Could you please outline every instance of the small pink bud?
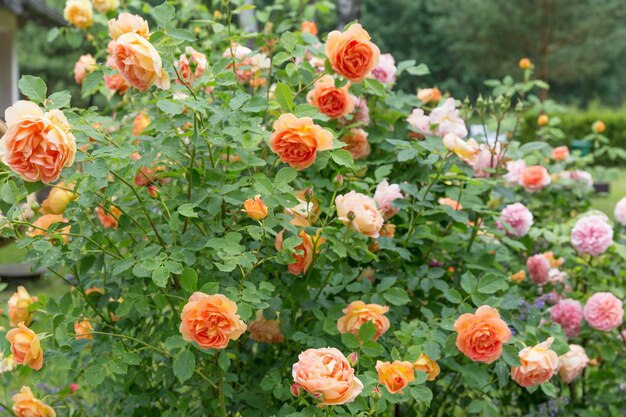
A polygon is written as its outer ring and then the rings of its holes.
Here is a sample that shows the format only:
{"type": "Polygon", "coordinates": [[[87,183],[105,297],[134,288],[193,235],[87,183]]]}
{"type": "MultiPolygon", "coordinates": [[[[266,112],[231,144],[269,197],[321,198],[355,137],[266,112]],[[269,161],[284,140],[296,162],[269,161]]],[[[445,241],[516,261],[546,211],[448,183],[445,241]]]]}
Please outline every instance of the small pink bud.
{"type": "Polygon", "coordinates": [[[338,174],[334,179],[333,181],[336,185],[341,186],[343,183],[343,176],[340,174],[338,174]]]}
{"type": "Polygon", "coordinates": [[[324,401],[324,395],[322,393],[316,392],[314,394],[313,392],[313,396],[317,401],[321,402],[324,401]]]}
{"type": "Polygon", "coordinates": [[[382,393],[380,388],[378,387],[377,387],[373,389],[372,394],[377,397],[380,398],[382,397],[382,393]]]}
{"type": "Polygon", "coordinates": [[[297,383],[295,383],[291,385],[291,394],[297,397],[301,395],[302,389],[301,385],[297,383]]]}
{"type": "Polygon", "coordinates": [[[304,192],[305,198],[308,202],[313,196],[313,189],[311,187],[307,187],[305,191],[304,192]]]}
{"type": "Polygon", "coordinates": [[[157,199],[160,197],[161,193],[161,191],[159,187],[155,185],[150,185],[147,187],[147,191],[151,198],[157,199]]]}
{"type": "Polygon", "coordinates": [[[75,383],[71,383],[69,387],[70,393],[74,393],[75,392],[79,389],[79,385],[75,383]]]}
{"type": "Polygon", "coordinates": [[[351,366],[355,366],[358,361],[358,357],[357,352],[353,352],[347,356],[348,362],[349,362],[351,366]]]}

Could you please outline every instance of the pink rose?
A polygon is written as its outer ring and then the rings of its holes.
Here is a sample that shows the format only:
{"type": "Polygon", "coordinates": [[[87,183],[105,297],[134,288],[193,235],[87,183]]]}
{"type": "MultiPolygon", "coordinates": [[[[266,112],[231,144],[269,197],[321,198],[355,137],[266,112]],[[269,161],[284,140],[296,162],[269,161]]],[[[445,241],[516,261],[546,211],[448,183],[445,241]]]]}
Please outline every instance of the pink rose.
{"type": "Polygon", "coordinates": [[[529,387],[541,384],[548,381],[555,373],[558,368],[558,355],[550,348],[554,340],[553,336],[547,339],[547,340],[532,347],[527,347],[519,352],[520,366],[511,368],[511,376],[513,380],[523,387],[529,387]]]}
{"type": "Polygon", "coordinates": [[[374,199],[351,190],[348,194],[337,196],[335,201],[338,219],[355,231],[369,237],[377,238],[382,227],[384,220],[376,205],[374,199]]]}
{"type": "Polygon", "coordinates": [[[74,78],[77,84],[82,84],[83,81],[87,74],[93,72],[96,68],[97,64],[96,61],[91,54],[87,54],[81,56],[74,66],[74,78]]]}
{"type": "Polygon", "coordinates": [[[613,229],[607,220],[606,216],[593,214],[584,216],[577,221],[571,232],[571,241],[572,245],[580,255],[584,255],[599,256],[606,252],[613,243],[613,229]]]}
{"type": "Polygon", "coordinates": [[[571,338],[579,335],[580,327],[583,317],[583,307],[579,301],[571,299],[563,299],[553,306],[550,312],[551,321],[560,324],[567,336],[571,338]]]}
{"type": "Polygon", "coordinates": [[[170,86],[169,76],[162,66],[162,61],[160,55],[151,43],[141,36],[135,33],[126,33],[117,38],[112,54],[113,61],[121,76],[132,86],[143,92],[153,84],[162,89],[168,89],[170,86]]]}
{"type": "Polygon", "coordinates": [[[479,145],[479,152],[473,165],[474,171],[474,176],[478,178],[484,178],[492,176],[492,172],[488,171],[496,168],[498,164],[500,156],[500,143],[498,143],[493,150],[486,142],[479,145]]]}
{"type": "Polygon", "coordinates": [[[528,258],[526,264],[529,274],[531,278],[536,284],[543,285],[549,281],[549,275],[551,267],[549,260],[542,254],[537,254],[528,258]]]}
{"type": "Polygon", "coordinates": [[[404,197],[398,184],[389,184],[387,180],[383,180],[377,185],[374,197],[380,211],[383,214],[384,218],[390,218],[396,214],[400,210],[392,204],[396,199],[403,199],[404,197]]]}
{"type": "Polygon", "coordinates": [[[382,83],[387,84],[394,83],[396,79],[397,68],[395,64],[395,60],[391,54],[387,53],[387,54],[380,54],[378,65],[372,70],[373,77],[382,83]]]}
{"type": "Polygon", "coordinates": [[[558,176],[559,180],[563,180],[567,183],[575,183],[573,184],[566,184],[571,186],[574,185],[579,185],[586,189],[591,189],[593,186],[593,180],[592,176],[589,172],[581,170],[569,171],[565,170],[560,172],[558,176]]]}
{"type": "Polygon", "coordinates": [[[556,161],[563,161],[567,159],[570,153],[569,150],[570,149],[566,146],[559,146],[561,147],[557,147],[552,150],[552,158],[556,161]]]}
{"type": "Polygon", "coordinates": [[[430,127],[430,119],[428,115],[425,115],[424,110],[416,108],[411,113],[407,119],[407,121],[412,128],[426,134],[432,134],[430,127]]]}
{"type": "MultiPolygon", "coordinates": [[[[179,60],[174,63],[182,79],[189,84],[193,84],[194,81],[202,77],[207,67],[207,60],[205,55],[197,51],[191,47],[185,47],[185,53],[180,55],[179,60]]],[[[178,84],[182,82],[177,79],[178,84]]]]}
{"type": "Polygon", "coordinates": [[[517,160],[507,161],[506,165],[507,173],[503,176],[508,183],[517,185],[520,182],[522,175],[526,168],[526,162],[522,159],[517,160]]]}
{"type": "Polygon", "coordinates": [[[609,331],[618,327],[622,324],[624,312],[622,305],[622,301],[610,292],[598,292],[590,297],[584,307],[583,311],[585,319],[589,325],[595,329],[603,331],[609,331]]]}
{"type": "Polygon", "coordinates": [[[559,374],[564,383],[569,384],[581,374],[589,362],[589,359],[583,347],[572,343],[569,347],[569,351],[559,357],[559,374]]]}
{"type": "Polygon", "coordinates": [[[431,112],[429,116],[429,124],[434,127],[435,132],[438,136],[443,137],[451,133],[463,139],[468,133],[464,120],[461,117],[458,109],[456,109],[456,102],[454,98],[448,98],[431,112]]]}
{"type": "Polygon", "coordinates": [[[524,205],[520,203],[515,203],[506,206],[502,211],[499,219],[497,222],[497,226],[500,230],[504,230],[507,235],[518,238],[525,236],[528,232],[533,223],[533,216],[529,209],[524,205]],[[505,228],[502,224],[508,224],[509,229],[505,228]]]}
{"type": "Polygon", "coordinates": [[[619,200],[615,207],[614,212],[614,216],[618,223],[620,223],[622,226],[626,226],[626,197],[623,197],[623,198],[619,200]]]}

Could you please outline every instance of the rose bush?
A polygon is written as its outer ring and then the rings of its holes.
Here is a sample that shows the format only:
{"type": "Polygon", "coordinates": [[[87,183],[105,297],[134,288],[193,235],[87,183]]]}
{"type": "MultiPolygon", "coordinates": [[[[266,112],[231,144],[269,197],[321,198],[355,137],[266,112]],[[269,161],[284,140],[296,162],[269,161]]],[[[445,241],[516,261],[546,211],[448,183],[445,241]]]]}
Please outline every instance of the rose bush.
{"type": "Polygon", "coordinates": [[[541,106],[534,93],[547,86],[532,78],[532,63],[524,61],[522,79],[489,80],[494,95],[460,101],[428,85],[417,94],[394,90],[396,77],[426,75],[427,66],[387,56],[359,23],[318,37],[314,17],[333,5],[323,0],[294,10],[283,0],[254,14],[263,27],[261,33],[241,33],[232,19],[251,9],[240,1],[163,3],[159,7],[132,0],[124,10],[114,3],[68,0],[65,17],[73,25],[50,33],[80,44],[97,62],[77,65],[83,96],[100,104],[85,108],[72,107],[68,91],[48,93],[42,80],[24,75],[19,86],[25,98],[6,111],[9,129],[2,139],[1,232],[29,250],[26,258],[68,287],[59,299],[21,288],[10,299],[3,332],[0,405],[19,417],[64,415],[141,416],[459,416],[622,415],[626,368],[623,311],[626,250],[623,227],[589,210],[589,177],[584,169],[594,161],[552,146],[544,139],[520,145],[517,128],[526,108],[541,106]],[[54,185],[41,208],[28,195],[54,185]]]}

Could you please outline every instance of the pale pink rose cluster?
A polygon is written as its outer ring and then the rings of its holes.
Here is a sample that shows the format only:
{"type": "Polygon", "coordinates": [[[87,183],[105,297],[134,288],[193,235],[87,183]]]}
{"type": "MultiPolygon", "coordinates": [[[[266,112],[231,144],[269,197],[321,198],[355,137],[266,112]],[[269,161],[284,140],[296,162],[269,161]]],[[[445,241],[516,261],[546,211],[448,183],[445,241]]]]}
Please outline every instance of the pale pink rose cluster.
{"type": "Polygon", "coordinates": [[[526,235],[529,231],[533,223],[533,215],[527,207],[521,203],[515,203],[506,206],[502,211],[496,225],[500,230],[504,230],[507,235],[517,238],[520,238],[526,235]],[[505,228],[504,224],[508,224],[509,228],[505,228]]]}
{"type": "Polygon", "coordinates": [[[589,363],[589,359],[583,347],[572,343],[569,347],[569,351],[559,357],[559,374],[564,383],[568,384],[575,380],[579,376],[580,376],[588,364],[589,363]]]}
{"type": "Polygon", "coordinates": [[[558,177],[559,181],[564,181],[567,183],[572,183],[581,186],[585,189],[591,189],[593,186],[593,180],[592,176],[589,172],[582,170],[577,170],[571,171],[566,170],[559,172],[558,177]]]}
{"type": "Polygon", "coordinates": [[[571,232],[571,241],[572,245],[580,255],[584,255],[599,256],[606,252],[613,243],[613,229],[606,216],[597,214],[591,214],[584,216],[577,221],[571,232]]]}
{"type": "Polygon", "coordinates": [[[506,166],[507,172],[503,177],[509,184],[514,185],[519,185],[522,175],[526,168],[526,162],[522,158],[518,160],[511,160],[506,162],[506,166]]]}
{"type": "Polygon", "coordinates": [[[527,269],[531,278],[535,283],[539,285],[543,285],[549,282],[550,276],[551,265],[549,261],[544,254],[537,254],[528,258],[526,264],[527,269]]]}
{"type": "Polygon", "coordinates": [[[377,185],[374,198],[379,209],[384,218],[388,219],[395,215],[400,210],[393,205],[394,200],[403,199],[404,197],[401,191],[399,184],[389,184],[387,180],[383,180],[377,185]]]}
{"type": "Polygon", "coordinates": [[[622,197],[618,202],[615,207],[614,212],[614,216],[618,223],[622,225],[622,226],[626,226],[626,197],[622,197]]]}
{"type": "Polygon", "coordinates": [[[553,306],[550,312],[550,316],[552,321],[561,325],[566,335],[571,338],[578,336],[583,318],[583,306],[579,301],[572,299],[563,299],[553,306]]]}
{"type": "Polygon", "coordinates": [[[397,69],[394,58],[391,54],[387,53],[387,54],[380,54],[378,65],[372,70],[371,75],[377,80],[384,84],[391,84],[396,81],[396,77],[397,69]]]}
{"type": "Polygon", "coordinates": [[[407,121],[412,128],[426,134],[439,136],[443,138],[448,134],[453,134],[461,138],[467,136],[468,132],[464,121],[461,117],[459,111],[456,107],[456,102],[454,98],[449,98],[431,111],[429,115],[425,114],[423,109],[415,108],[407,119],[407,121]]]}
{"type": "Polygon", "coordinates": [[[603,331],[609,331],[619,327],[623,323],[624,310],[622,305],[622,301],[610,292],[597,292],[588,299],[583,311],[585,319],[592,328],[603,331]]]}

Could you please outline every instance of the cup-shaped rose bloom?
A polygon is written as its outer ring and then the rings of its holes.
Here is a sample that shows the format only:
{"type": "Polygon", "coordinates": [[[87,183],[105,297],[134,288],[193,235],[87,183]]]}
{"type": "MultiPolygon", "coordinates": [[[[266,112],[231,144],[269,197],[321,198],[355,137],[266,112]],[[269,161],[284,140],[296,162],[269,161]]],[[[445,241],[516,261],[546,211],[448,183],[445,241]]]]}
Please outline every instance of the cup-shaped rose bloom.
{"type": "Polygon", "coordinates": [[[383,384],[391,394],[402,393],[404,388],[411,382],[415,380],[415,372],[411,363],[407,361],[401,361],[387,362],[377,361],[376,368],[378,373],[379,383],[383,384]]]}
{"type": "Polygon", "coordinates": [[[142,17],[128,13],[120,13],[116,19],[112,19],[108,21],[109,34],[113,40],[117,40],[122,35],[128,33],[134,33],[147,39],[150,37],[148,23],[142,17]]]}
{"type": "Polygon", "coordinates": [[[418,89],[417,94],[417,98],[425,104],[432,102],[437,102],[441,99],[442,95],[441,91],[436,87],[432,88],[418,89]]]}
{"type": "Polygon", "coordinates": [[[549,260],[542,254],[537,254],[528,258],[526,264],[527,269],[532,281],[539,285],[542,285],[548,282],[550,277],[550,272],[551,266],[549,260]]]}
{"type": "Polygon", "coordinates": [[[350,83],[346,83],[343,87],[335,88],[335,81],[331,75],[325,75],[314,82],[314,87],[307,95],[307,101],[312,105],[317,107],[318,111],[332,118],[340,118],[352,113],[355,107],[355,101],[349,93],[350,83]]]}
{"type": "Polygon", "coordinates": [[[77,340],[93,340],[93,327],[91,323],[88,318],[85,318],[81,321],[75,321],[74,326],[74,331],[76,335],[75,338],[77,340]]]}
{"type": "Polygon", "coordinates": [[[377,330],[372,340],[378,340],[390,327],[390,323],[388,319],[384,314],[389,311],[389,307],[376,304],[367,304],[362,301],[354,301],[342,310],[344,314],[337,322],[337,327],[340,333],[350,333],[358,336],[359,330],[364,323],[371,322],[377,330]]]}
{"type": "Polygon", "coordinates": [[[572,245],[580,255],[585,255],[598,256],[604,254],[613,243],[613,229],[604,215],[586,215],[578,220],[572,230],[570,238],[572,245]]]}
{"type": "Polygon", "coordinates": [[[507,161],[506,164],[507,173],[503,176],[509,184],[518,185],[524,172],[526,169],[526,162],[522,159],[518,159],[520,160],[515,160],[507,161]]]}
{"type": "Polygon", "coordinates": [[[511,376],[513,380],[523,387],[529,387],[541,384],[548,381],[556,372],[558,368],[559,360],[558,355],[550,348],[554,340],[553,336],[546,340],[532,347],[527,347],[519,352],[520,366],[511,368],[511,376]]]}
{"type": "Polygon", "coordinates": [[[343,149],[348,151],[352,156],[354,160],[359,160],[367,158],[371,152],[371,146],[368,140],[368,133],[362,129],[358,128],[354,128],[349,130],[346,134],[341,137],[341,141],[345,143],[343,149]]]}
{"type": "MultiPolygon", "coordinates": [[[[185,52],[181,55],[175,65],[178,69],[180,76],[186,83],[191,84],[203,75],[207,67],[207,59],[205,55],[188,46],[185,48],[185,52]]],[[[178,84],[182,82],[177,79],[178,84]]]]}
{"type": "Polygon", "coordinates": [[[557,147],[552,150],[552,158],[556,161],[563,161],[567,159],[570,153],[569,150],[570,149],[566,146],[559,146],[561,147],[557,147]]]}
{"type": "Polygon", "coordinates": [[[583,347],[572,343],[569,347],[569,351],[559,357],[559,367],[558,371],[561,378],[565,383],[569,384],[579,376],[580,376],[588,364],[589,363],[589,359],[583,347]]]}
{"type": "Polygon", "coordinates": [[[614,216],[618,223],[620,223],[622,226],[626,226],[626,197],[624,197],[619,200],[614,209],[614,216]]]}
{"type": "Polygon", "coordinates": [[[120,74],[130,85],[141,91],[145,91],[153,84],[162,89],[167,89],[171,86],[169,76],[163,68],[161,58],[158,52],[150,42],[143,37],[135,33],[125,33],[117,39],[111,55],[120,74]]]}
{"type": "Polygon", "coordinates": [[[504,230],[507,235],[516,238],[520,238],[526,235],[529,231],[533,223],[533,215],[527,207],[520,203],[515,203],[506,206],[502,211],[496,225],[500,230],[504,230]],[[505,227],[506,223],[509,227],[505,227]]]}
{"type": "Polygon", "coordinates": [[[19,101],[5,111],[5,118],[8,129],[0,141],[0,153],[2,157],[2,162],[19,175],[23,180],[31,182],[41,181],[46,184],[57,180],[65,167],[69,167],[73,164],[76,151],[75,139],[70,130],[70,125],[64,114],[58,110],[51,110],[45,113],[40,107],[30,101],[19,101]]]}
{"type": "Polygon", "coordinates": [[[598,292],[591,296],[586,303],[583,311],[585,320],[592,328],[603,331],[610,331],[622,325],[624,312],[621,300],[609,292],[598,292]]]}
{"type": "Polygon", "coordinates": [[[73,189],[73,184],[65,185],[62,181],[60,183],[52,187],[48,196],[42,203],[41,208],[41,214],[55,214],[59,215],[63,213],[70,202],[77,198],[77,195],[69,190],[73,189]]]}
{"type": "Polygon", "coordinates": [[[318,29],[316,23],[313,21],[303,21],[301,24],[301,31],[313,35],[317,35],[318,33],[318,29]]]}
{"type": "Polygon", "coordinates": [[[427,380],[431,381],[435,380],[440,373],[440,367],[437,362],[427,355],[423,353],[421,353],[417,361],[413,363],[414,370],[423,372],[427,374],[427,380]]]}
{"type": "Polygon", "coordinates": [[[280,320],[276,319],[271,320],[265,319],[262,310],[258,310],[256,314],[256,319],[249,323],[247,329],[250,335],[250,338],[256,341],[266,343],[282,343],[284,340],[284,336],[280,329],[280,320]]]}
{"type": "Polygon", "coordinates": [[[101,223],[104,228],[109,228],[116,229],[119,225],[119,219],[122,213],[117,207],[112,205],[106,210],[100,206],[97,207],[96,210],[99,222],[101,223]]]}
{"type": "Polygon", "coordinates": [[[458,201],[451,198],[445,197],[443,197],[438,199],[438,203],[441,205],[449,206],[450,207],[454,210],[462,210],[463,208],[461,204],[458,201]]]}
{"type": "Polygon", "coordinates": [[[24,385],[20,390],[20,392],[15,394],[12,398],[13,404],[13,412],[19,417],[56,417],[56,413],[52,408],[41,401],[35,398],[30,388],[24,385]]]}
{"type": "Polygon", "coordinates": [[[378,64],[372,71],[372,75],[375,79],[384,84],[393,84],[396,80],[397,69],[394,57],[390,53],[380,55],[378,64]]]}
{"type": "Polygon", "coordinates": [[[41,349],[40,342],[36,334],[21,322],[20,322],[17,327],[12,329],[6,334],[6,338],[10,343],[13,356],[16,363],[24,365],[36,370],[40,370],[43,365],[43,350],[41,349]]]}
{"type": "Polygon", "coordinates": [[[385,219],[389,219],[398,213],[399,209],[393,205],[393,202],[399,199],[404,199],[404,196],[401,191],[399,184],[389,184],[387,180],[383,180],[377,185],[374,196],[374,200],[378,206],[379,210],[385,219]]]}
{"type": "Polygon", "coordinates": [[[269,140],[270,147],[278,156],[282,161],[299,170],[309,167],[315,162],[317,151],[322,151],[331,149],[333,145],[333,137],[331,132],[313,123],[312,118],[306,117],[298,118],[292,114],[284,114],[274,122],[273,127],[274,131],[269,140]]]}
{"type": "Polygon", "coordinates": [[[470,165],[474,165],[480,152],[479,144],[475,140],[470,138],[467,142],[453,134],[447,134],[443,139],[443,144],[465,162],[470,165]]]}
{"type": "Polygon", "coordinates": [[[526,191],[531,192],[537,192],[543,189],[551,183],[551,179],[550,175],[545,167],[538,165],[528,166],[523,172],[520,178],[520,185],[522,185],[526,191]]]}
{"type": "Polygon", "coordinates": [[[371,42],[368,32],[364,30],[360,24],[356,23],[343,32],[333,31],[328,34],[325,50],[334,71],[338,74],[343,76],[353,82],[359,82],[369,75],[372,70],[378,65],[380,54],[379,48],[371,42]]]}
{"type": "Polygon", "coordinates": [[[483,305],[478,308],[474,314],[466,313],[460,316],[454,323],[454,327],[458,334],[457,336],[456,345],[458,349],[472,360],[489,364],[493,362],[499,358],[503,349],[502,344],[507,342],[511,336],[511,332],[506,323],[501,319],[498,311],[490,306],[483,305]]]}
{"type": "Polygon", "coordinates": [[[74,78],[77,84],[81,84],[86,76],[97,68],[97,62],[91,54],[87,54],[81,56],[75,64],[74,69],[74,78]]]}
{"type": "Polygon", "coordinates": [[[360,380],[356,378],[355,373],[348,360],[337,348],[308,349],[298,356],[298,362],[293,365],[292,374],[295,384],[314,396],[319,401],[318,406],[323,407],[329,405],[339,405],[353,402],[363,389],[363,385],[360,380]]]}
{"type": "Polygon", "coordinates": [[[88,0],[67,0],[64,10],[64,17],[66,21],[81,29],[87,29],[93,25],[93,10],[91,2],[88,0]]]}
{"type": "Polygon", "coordinates": [[[110,11],[116,10],[119,6],[119,0],[92,0],[94,6],[98,12],[107,14],[110,11]]]}
{"type": "Polygon", "coordinates": [[[225,349],[230,340],[237,340],[248,328],[237,313],[237,305],[222,294],[207,295],[201,292],[194,292],[190,297],[181,314],[181,323],[179,329],[184,340],[197,343],[201,349],[225,349]]]}
{"type": "Polygon", "coordinates": [[[10,326],[15,327],[22,321],[27,327],[31,324],[34,318],[34,313],[28,310],[30,305],[37,301],[37,297],[31,297],[27,290],[22,286],[18,286],[17,291],[8,299],[8,313],[10,324],[10,326]]]}
{"type": "Polygon", "coordinates": [[[583,306],[579,301],[571,299],[562,299],[551,308],[550,315],[552,321],[561,325],[561,326],[568,337],[575,337],[579,335],[580,327],[583,317],[583,306]]]}
{"type": "Polygon", "coordinates": [[[378,237],[384,221],[382,214],[378,209],[375,200],[363,194],[351,191],[348,194],[337,196],[335,202],[337,210],[338,219],[355,231],[369,237],[376,238],[378,237]]]}
{"type": "Polygon", "coordinates": [[[121,95],[123,95],[130,87],[126,81],[119,73],[116,66],[113,58],[109,56],[106,62],[106,66],[115,70],[113,73],[107,74],[103,76],[107,88],[121,95]]]}
{"type": "Polygon", "coordinates": [[[259,193],[252,198],[245,200],[243,212],[245,212],[248,216],[254,220],[261,220],[267,217],[269,211],[268,208],[263,201],[259,193]]]}

